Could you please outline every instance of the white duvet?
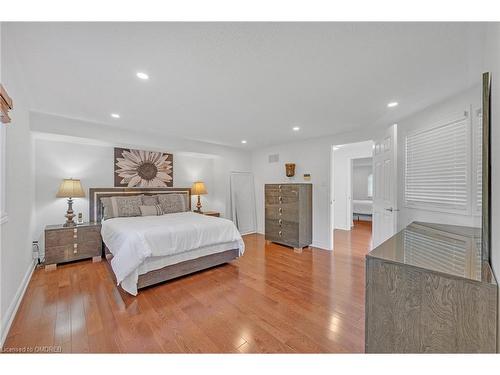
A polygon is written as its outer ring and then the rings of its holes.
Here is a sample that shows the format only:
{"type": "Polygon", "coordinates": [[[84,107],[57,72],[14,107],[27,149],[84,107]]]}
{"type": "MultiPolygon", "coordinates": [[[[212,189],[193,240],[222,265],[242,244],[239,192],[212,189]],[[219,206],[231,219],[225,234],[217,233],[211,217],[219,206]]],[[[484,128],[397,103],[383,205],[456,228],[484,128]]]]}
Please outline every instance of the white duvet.
{"type": "MultiPolygon", "coordinates": [[[[159,216],[129,217],[114,218],[103,221],[101,232],[103,240],[113,256],[111,265],[119,284],[132,274],[137,284],[138,267],[149,257],[177,255],[199,248],[224,243],[237,242],[240,256],[244,253],[244,243],[240,234],[232,221],[225,219],[203,215],[191,212],[183,212],[159,216]]],[[[132,294],[137,294],[136,290],[126,290],[132,294]]]]}

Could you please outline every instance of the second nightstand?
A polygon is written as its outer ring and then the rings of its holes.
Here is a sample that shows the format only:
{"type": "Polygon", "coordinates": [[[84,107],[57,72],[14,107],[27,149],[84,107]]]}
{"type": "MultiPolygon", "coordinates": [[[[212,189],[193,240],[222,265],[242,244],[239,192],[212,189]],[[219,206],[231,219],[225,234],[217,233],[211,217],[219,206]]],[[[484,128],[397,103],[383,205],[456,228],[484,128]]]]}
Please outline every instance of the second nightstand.
{"type": "Polygon", "coordinates": [[[102,243],[100,232],[101,225],[97,223],[84,223],[84,224],[68,227],[61,225],[50,225],[45,228],[45,263],[47,269],[55,269],[57,264],[84,259],[91,258],[95,261],[101,261],[102,243]]]}
{"type": "Polygon", "coordinates": [[[215,211],[205,211],[199,212],[193,211],[193,212],[202,214],[208,216],[220,217],[220,213],[215,211]]]}

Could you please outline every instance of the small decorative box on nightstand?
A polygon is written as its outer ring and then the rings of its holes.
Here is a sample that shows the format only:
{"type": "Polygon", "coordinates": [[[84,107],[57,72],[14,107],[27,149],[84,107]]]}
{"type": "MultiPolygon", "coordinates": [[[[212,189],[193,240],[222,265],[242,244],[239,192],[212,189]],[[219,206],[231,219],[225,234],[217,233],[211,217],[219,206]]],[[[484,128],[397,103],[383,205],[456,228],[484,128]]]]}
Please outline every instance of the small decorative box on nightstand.
{"type": "Polygon", "coordinates": [[[84,223],[84,224],[68,227],[62,225],[48,225],[45,229],[45,263],[47,269],[55,269],[57,264],[84,259],[91,258],[95,261],[100,261],[102,252],[102,241],[100,233],[101,225],[98,223],[84,223]]]}

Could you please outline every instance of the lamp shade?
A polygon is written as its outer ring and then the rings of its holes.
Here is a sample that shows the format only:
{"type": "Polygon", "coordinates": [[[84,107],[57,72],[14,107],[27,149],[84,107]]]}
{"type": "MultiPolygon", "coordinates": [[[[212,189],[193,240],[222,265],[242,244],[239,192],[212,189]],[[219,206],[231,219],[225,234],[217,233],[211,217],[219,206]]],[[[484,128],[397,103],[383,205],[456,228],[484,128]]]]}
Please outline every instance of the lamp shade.
{"type": "Polygon", "coordinates": [[[199,181],[195,182],[194,182],[192,187],[191,190],[191,194],[194,195],[203,195],[207,194],[207,191],[205,186],[203,182],[199,181]]]}
{"type": "Polygon", "coordinates": [[[79,179],[64,179],[61,183],[58,191],[56,197],[61,198],[76,198],[85,197],[85,194],[83,190],[79,179]]]}

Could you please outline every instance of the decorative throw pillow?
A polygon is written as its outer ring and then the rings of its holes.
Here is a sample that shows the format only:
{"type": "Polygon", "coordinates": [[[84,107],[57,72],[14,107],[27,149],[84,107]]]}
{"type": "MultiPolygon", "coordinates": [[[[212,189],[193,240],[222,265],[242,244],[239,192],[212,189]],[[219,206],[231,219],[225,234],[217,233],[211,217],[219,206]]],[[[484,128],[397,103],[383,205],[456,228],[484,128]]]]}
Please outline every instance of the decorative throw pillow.
{"type": "Polygon", "coordinates": [[[118,217],[124,217],[141,216],[141,212],[139,206],[142,205],[142,200],[140,194],[139,196],[107,197],[100,198],[104,208],[104,220],[111,218],[118,217]]]}
{"type": "Polygon", "coordinates": [[[155,195],[143,195],[142,198],[142,204],[145,206],[150,206],[157,205],[159,204],[158,197],[155,195]]]}
{"type": "Polygon", "coordinates": [[[158,197],[159,202],[164,214],[172,213],[183,212],[187,211],[187,208],[185,195],[181,194],[159,194],[158,197]]]}
{"type": "Polygon", "coordinates": [[[143,205],[139,206],[141,212],[141,216],[158,216],[163,215],[162,207],[158,204],[154,205],[143,205]]]}
{"type": "Polygon", "coordinates": [[[127,197],[112,197],[111,200],[113,207],[117,206],[116,207],[119,217],[125,217],[140,216],[141,212],[139,206],[142,205],[142,196],[129,196],[127,197]]]}
{"type": "Polygon", "coordinates": [[[104,197],[100,198],[103,208],[103,220],[106,220],[117,216],[117,212],[115,215],[111,201],[111,197],[104,197]]]}

